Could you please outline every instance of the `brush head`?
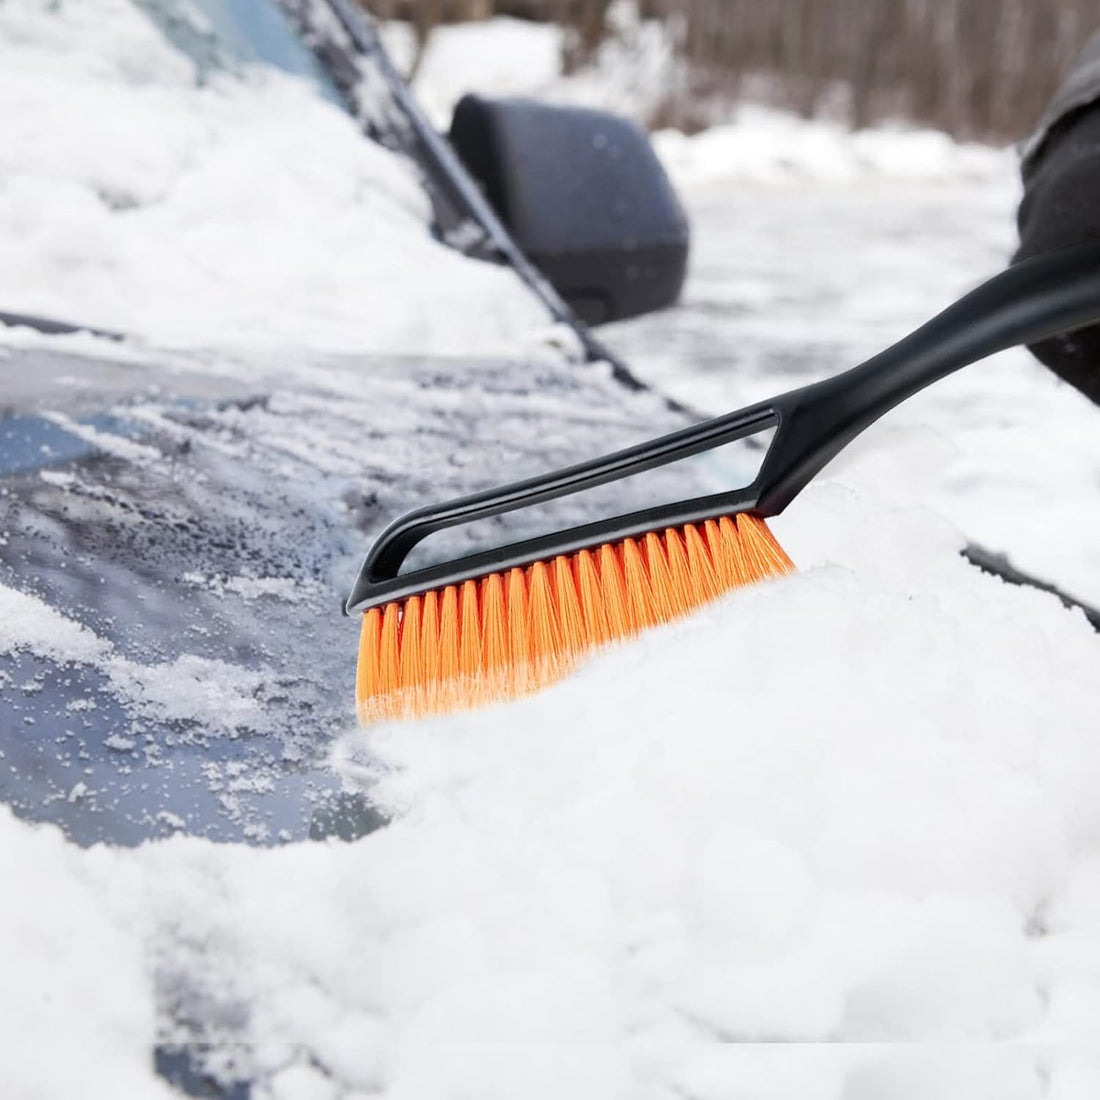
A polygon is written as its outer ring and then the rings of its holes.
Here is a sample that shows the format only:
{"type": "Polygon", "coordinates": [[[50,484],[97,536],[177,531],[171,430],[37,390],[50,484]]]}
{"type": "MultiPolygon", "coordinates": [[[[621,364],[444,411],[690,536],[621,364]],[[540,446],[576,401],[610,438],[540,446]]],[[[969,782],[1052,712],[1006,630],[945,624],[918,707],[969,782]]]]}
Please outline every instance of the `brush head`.
{"type": "Polygon", "coordinates": [[[356,685],[359,720],[364,724],[417,717],[476,707],[533,692],[566,675],[587,653],[684,615],[733,588],[790,572],[794,567],[762,519],[745,513],[626,539],[423,593],[367,610],[363,616],[356,685]]]}

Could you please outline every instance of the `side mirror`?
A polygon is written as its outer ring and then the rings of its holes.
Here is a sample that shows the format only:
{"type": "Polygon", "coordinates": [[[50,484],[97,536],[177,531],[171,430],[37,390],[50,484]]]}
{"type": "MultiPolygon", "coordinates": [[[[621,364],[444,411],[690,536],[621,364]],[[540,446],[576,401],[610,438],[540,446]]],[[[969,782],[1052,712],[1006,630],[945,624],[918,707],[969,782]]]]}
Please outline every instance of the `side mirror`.
{"type": "Polygon", "coordinates": [[[491,100],[468,94],[455,107],[449,138],[455,150],[521,248],[586,323],[595,324],[633,316],[668,306],[678,298],[685,278],[689,243],[688,223],[671,184],[641,127],[608,112],[550,105],[526,99],[491,100]]]}

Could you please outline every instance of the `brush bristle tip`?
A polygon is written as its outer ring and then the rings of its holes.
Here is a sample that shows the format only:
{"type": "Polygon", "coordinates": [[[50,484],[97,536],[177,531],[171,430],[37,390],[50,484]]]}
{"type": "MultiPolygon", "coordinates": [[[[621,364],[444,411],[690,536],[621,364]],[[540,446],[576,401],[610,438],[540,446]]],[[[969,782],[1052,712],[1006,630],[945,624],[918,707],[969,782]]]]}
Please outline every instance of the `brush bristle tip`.
{"type": "Polygon", "coordinates": [[[677,619],[729,590],[792,571],[793,566],[762,519],[748,514],[691,524],[556,558],[428,593],[364,613],[357,673],[357,712],[362,724],[466,709],[535,691],[567,674],[585,653],[636,634],[643,628],[677,619]]]}

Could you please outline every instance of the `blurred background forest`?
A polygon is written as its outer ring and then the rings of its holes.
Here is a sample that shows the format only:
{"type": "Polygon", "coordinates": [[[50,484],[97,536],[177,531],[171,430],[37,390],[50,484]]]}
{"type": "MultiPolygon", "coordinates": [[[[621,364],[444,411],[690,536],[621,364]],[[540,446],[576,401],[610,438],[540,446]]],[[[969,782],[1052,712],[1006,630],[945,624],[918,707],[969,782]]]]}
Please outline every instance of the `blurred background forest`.
{"type": "MultiPolygon", "coordinates": [[[[1100,25],[1100,0],[634,0],[641,17],[662,21],[681,62],[682,79],[670,87],[651,123],[692,130],[707,124],[703,105],[746,98],[793,110],[807,118],[827,115],[860,127],[893,118],[939,128],[959,138],[1000,142],[1024,137],[1036,121],[1082,44],[1100,25]]],[[[610,31],[615,0],[361,0],[378,17],[411,22],[422,46],[438,24],[503,15],[558,23],[565,28],[563,70],[579,69],[594,57],[610,31]]]]}

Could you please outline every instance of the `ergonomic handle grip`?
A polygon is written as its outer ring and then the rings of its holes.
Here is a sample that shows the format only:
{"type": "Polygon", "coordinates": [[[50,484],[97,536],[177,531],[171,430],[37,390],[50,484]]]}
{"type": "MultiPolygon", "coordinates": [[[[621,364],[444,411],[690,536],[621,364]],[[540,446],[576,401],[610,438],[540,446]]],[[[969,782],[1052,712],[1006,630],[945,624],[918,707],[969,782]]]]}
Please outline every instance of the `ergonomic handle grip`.
{"type": "Polygon", "coordinates": [[[364,561],[344,608],[348,614],[432,589],[658,529],[746,511],[768,516],[778,514],[835,455],[871,424],[908,397],[962,367],[1017,344],[1029,344],[1100,322],[1100,239],[1070,249],[1029,259],[993,277],[890,348],[839,375],[596,459],[544,475],[409,512],[392,523],[378,537],[364,561]],[[630,513],[465,556],[457,560],[401,574],[399,569],[417,543],[432,533],[573,494],[722,446],[770,427],[777,429],[756,478],[748,487],[630,513]]]}

